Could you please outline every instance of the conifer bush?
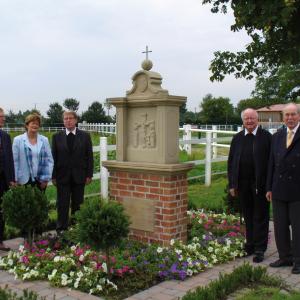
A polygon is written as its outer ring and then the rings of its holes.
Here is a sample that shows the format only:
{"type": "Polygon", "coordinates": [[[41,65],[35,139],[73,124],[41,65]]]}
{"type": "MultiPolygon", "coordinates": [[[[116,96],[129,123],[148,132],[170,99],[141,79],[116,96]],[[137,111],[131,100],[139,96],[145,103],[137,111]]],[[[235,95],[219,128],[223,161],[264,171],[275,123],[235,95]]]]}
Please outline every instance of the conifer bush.
{"type": "Polygon", "coordinates": [[[110,249],[119,244],[122,238],[126,238],[129,232],[129,217],[124,212],[123,206],[118,203],[113,201],[105,202],[101,199],[95,198],[91,198],[85,200],[79,211],[76,213],[75,217],[77,221],[77,232],[79,241],[90,246],[96,250],[103,250],[106,255],[108,274],[110,271],[110,249]]]}
{"type": "Polygon", "coordinates": [[[32,245],[34,232],[41,231],[48,221],[48,215],[49,205],[45,194],[35,187],[27,186],[17,186],[7,191],[3,196],[3,200],[2,204],[3,214],[5,221],[8,225],[12,226],[18,229],[22,232],[27,234],[27,237],[29,245],[32,245]]]}

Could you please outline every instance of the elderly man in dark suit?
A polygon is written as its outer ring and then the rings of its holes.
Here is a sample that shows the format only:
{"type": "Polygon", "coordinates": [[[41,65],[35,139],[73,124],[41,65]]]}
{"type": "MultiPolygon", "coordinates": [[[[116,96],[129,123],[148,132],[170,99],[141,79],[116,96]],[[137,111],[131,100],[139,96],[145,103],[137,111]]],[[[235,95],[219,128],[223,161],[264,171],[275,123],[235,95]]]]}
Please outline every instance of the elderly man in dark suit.
{"type": "Polygon", "coordinates": [[[283,119],[287,128],[280,130],[273,136],[268,175],[267,189],[268,191],[266,195],[269,201],[272,201],[273,209],[275,239],[279,255],[279,259],[269,265],[275,268],[286,266],[293,266],[292,271],[293,274],[300,274],[300,131],[299,127],[300,115],[300,111],[297,105],[293,103],[288,103],[283,110],[283,119]],[[291,239],[290,225],[292,230],[292,237],[291,239]]]}
{"type": "MultiPolygon", "coordinates": [[[[2,201],[1,198],[6,191],[8,190],[9,186],[13,186],[15,181],[14,167],[12,150],[12,146],[10,137],[7,133],[0,129],[0,206],[2,201]]],[[[3,244],[4,232],[4,222],[1,209],[0,211],[0,250],[7,251],[10,249],[3,244]]],[[[4,110],[0,107],[0,128],[4,127],[5,117],[4,110]]]]}
{"type": "Polygon", "coordinates": [[[57,232],[60,233],[68,228],[69,222],[69,215],[70,201],[71,203],[71,213],[72,215],[78,210],[83,201],[85,185],[91,182],[93,174],[93,154],[91,138],[89,134],[76,128],[78,118],[75,112],[68,111],[63,113],[64,130],[54,135],[52,141],[52,151],[54,162],[54,166],[52,178],[52,182],[57,188],[57,210],[58,214],[57,227],[57,232]]]}
{"type": "Polygon", "coordinates": [[[255,110],[248,108],[241,113],[244,129],[233,137],[231,144],[228,162],[228,176],[230,193],[233,197],[238,196],[240,201],[242,214],[244,216],[246,227],[246,239],[245,250],[247,256],[254,253],[253,262],[259,263],[264,260],[264,253],[267,248],[269,224],[269,203],[266,198],[266,181],[270,148],[271,144],[271,134],[258,126],[258,115],[255,110]]]}

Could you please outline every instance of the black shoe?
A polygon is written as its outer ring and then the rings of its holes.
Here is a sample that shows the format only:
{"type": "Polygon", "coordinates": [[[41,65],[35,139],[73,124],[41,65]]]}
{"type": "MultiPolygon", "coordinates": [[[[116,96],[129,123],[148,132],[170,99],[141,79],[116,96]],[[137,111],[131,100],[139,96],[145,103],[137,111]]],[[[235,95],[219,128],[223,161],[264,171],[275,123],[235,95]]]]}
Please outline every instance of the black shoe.
{"type": "Polygon", "coordinates": [[[292,274],[300,274],[300,263],[297,263],[296,265],[295,263],[292,269],[292,274]]]}
{"type": "Polygon", "coordinates": [[[293,265],[292,261],[282,259],[278,259],[278,260],[274,262],[269,264],[270,267],[277,268],[287,266],[291,266],[293,265]]]}
{"type": "Polygon", "coordinates": [[[253,258],[253,262],[256,263],[261,263],[264,259],[264,253],[262,252],[255,252],[255,254],[253,258]]]}

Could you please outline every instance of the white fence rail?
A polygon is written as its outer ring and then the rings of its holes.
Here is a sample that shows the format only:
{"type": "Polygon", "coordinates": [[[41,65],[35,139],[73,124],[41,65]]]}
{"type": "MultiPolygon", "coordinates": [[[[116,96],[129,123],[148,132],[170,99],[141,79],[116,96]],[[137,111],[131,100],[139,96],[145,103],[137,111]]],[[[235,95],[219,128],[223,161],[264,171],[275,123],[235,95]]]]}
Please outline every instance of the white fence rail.
{"type": "MultiPolygon", "coordinates": [[[[212,162],[218,162],[227,161],[228,156],[217,156],[217,148],[222,147],[229,148],[231,139],[233,135],[237,133],[236,131],[217,130],[217,129],[212,130],[200,129],[193,129],[188,127],[181,130],[185,130],[183,135],[183,139],[179,141],[180,149],[185,150],[191,155],[192,145],[197,144],[205,145],[205,160],[200,160],[188,161],[193,163],[196,165],[205,165],[205,175],[196,176],[188,178],[188,180],[195,179],[205,176],[205,185],[210,187],[211,183],[211,179],[212,175],[225,173],[224,172],[220,172],[212,174],[212,162]],[[205,133],[205,138],[195,139],[192,138],[192,132],[205,133]],[[228,137],[217,137],[217,133],[229,135],[228,137]],[[221,144],[218,142],[229,142],[226,144],[221,144]]],[[[108,194],[108,177],[109,175],[106,168],[102,167],[101,161],[107,160],[107,152],[116,149],[116,145],[107,145],[107,137],[100,137],[100,147],[93,147],[93,151],[100,151],[100,165],[101,173],[94,174],[94,178],[101,178],[101,194],[103,198],[106,198],[108,194]]]]}

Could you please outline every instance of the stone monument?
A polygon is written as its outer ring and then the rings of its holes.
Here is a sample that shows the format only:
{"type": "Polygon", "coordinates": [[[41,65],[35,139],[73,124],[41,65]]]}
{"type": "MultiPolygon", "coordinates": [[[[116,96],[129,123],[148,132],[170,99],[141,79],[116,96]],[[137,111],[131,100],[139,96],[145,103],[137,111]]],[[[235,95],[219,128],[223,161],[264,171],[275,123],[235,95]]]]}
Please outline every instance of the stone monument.
{"type": "Polygon", "coordinates": [[[126,93],[126,97],[112,98],[106,99],[116,107],[117,137],[116,161],[103,161],[103,165],[110,171],[110,198],[118,201],[124,205],[125,209],[131,220],[130,234],[132,238],[146,242],[158,242],[163,245],[168,245],[171,239],[179,239],[186,242],[187,236],[187,173],[194,165],[190,163],[179,163],[179,107],[186,102],[186,97],[169,95],[168,91],[161,87],[162,79],[159,73],[151,71],[152,63],[148,58],[148,49],[146,49],[146,59],[142,64],[142,69],[134,74],[132,78],[133,87],[126,93]]]}

